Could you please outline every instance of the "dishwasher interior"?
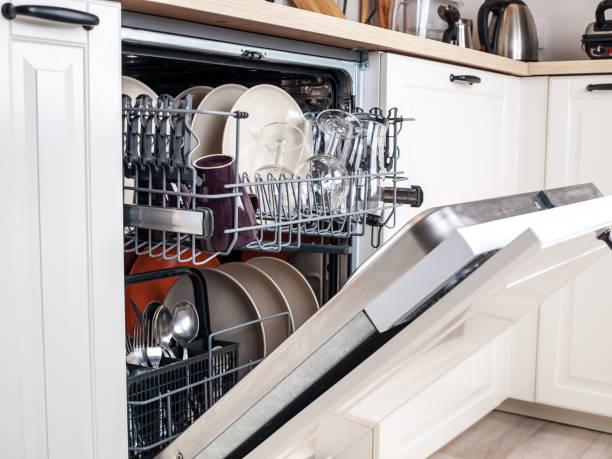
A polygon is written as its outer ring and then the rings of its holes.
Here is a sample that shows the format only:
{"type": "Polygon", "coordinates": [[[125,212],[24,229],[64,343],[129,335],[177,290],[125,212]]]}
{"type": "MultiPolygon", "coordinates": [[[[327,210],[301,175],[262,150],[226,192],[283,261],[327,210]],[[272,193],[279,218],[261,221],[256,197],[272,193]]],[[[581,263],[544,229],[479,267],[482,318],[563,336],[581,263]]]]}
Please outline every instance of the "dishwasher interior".
{"type": "MultiPolygon", "coordinates": [[[[173,47],[162,40],[146,44],[133,39],[123,41],[122,74],[145,84],[158,96],[123,97],[124,222],[126,290],[126,352],[128,356],[128,436],[130,457],[153,457],[193,423],[304,321],[293,308],[305,300],[293,291],[306,288],[313,295],[311,316],[341,289],[355,267],[354,252],[356,238],[368,238],[373,248],[379,246],[381,229],[394,226],[394,208],[401,203],[418,207],[423,200],[420,187],[399,188],[397,184],[405,178],[395,165],[398,157],[397,137],[406,119],[394,109],[385,112],[375,107],[356,107],[359,81],[342,67],[305,64],[304,56],[296,53],[283,62],[267,59],[264,51],[243,51],[239,57],[225,53],[173,47]],[[239,126],[253,120],[250,113],[238,110],[210,111],[199,109],[191,95],[176,98],[183,90],[198,86],[217,88],[228,83],[250,89],[269,84],[289,94],[299,107],[303,133],[302,150],[318,148],[317,115],[325,111],[339,110],[385,126],[380,168],[368,169],[361,158],[355,160],[352,170],[334,176],[309,174],[304,176],[283,171],[250,174],[239,169],[244,136],[258,136],[239,126]],[[214,191],[212,181],[218,179],[217,164],[203,172],[192,157],[199,145],[194,119],[199,116],[224,119],[225,129],[235,129],[235,144],[229,169],[236,169],[221,190],[214,191]],[[286,310],[274,310],[262,302],[274,300],[261,291],[264,280],[281,291],[286,310]],[[257,316],[249,315],[229,306],[251,301],[257,316]],[[242,277],[252,266],[262,269],[259,279],[242,277]],[[285,275],[266,265],[284,263],[285,275]],[[223,231],[226,244],[211,243],[223,231]],[[348,190],[337,200],[337,183],[348,190]],[[295,276],[300,276],[308,285],[296,286],[295,276]],[[295,279],[280,289],[287,276],[295,279]],[[245,209],[252,206],[251,216],[245,209]]],[[[343,149],[353,155],[370,149],[371,129],[361,128],[354,142],[344,141],[343,149]]],[[[227,148],[210,156],[228,156],[227,148]]]]}

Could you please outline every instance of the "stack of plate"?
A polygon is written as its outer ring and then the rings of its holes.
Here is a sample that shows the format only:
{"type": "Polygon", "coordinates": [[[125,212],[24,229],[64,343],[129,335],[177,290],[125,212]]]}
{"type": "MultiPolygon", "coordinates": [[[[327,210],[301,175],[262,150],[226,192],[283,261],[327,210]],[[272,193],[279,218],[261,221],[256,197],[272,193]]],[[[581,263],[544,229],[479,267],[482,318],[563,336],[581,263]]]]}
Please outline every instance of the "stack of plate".
{"type": "MultiPolygon", "coordinates": [[[[305,323],[319,308],[316,296],[305,277],[294,267],[281,259],[263,256],[250,259],[246,262],[231,262],[219,266],[216,260],[205,267],[198,267],[206,282],[212,333],[239,327],[214,337],[219,340],[239,343],[239,365],[245,365],[263,358],[275,350],[295,330],[305,323]],[[266,320],[261,320],[272,316],[277,316],[266,320]]],[[[195,297],[189,278],[181,277],[130,285],[126,290],[126,312],[129,322],[133,322],[132,300],[140,309],[153,300],[171,307],[184,299],[194,304],[195,297]]],[[[132,274],[177,266],[176,261],[170,262],[142,255],[136,261],[131,271],[132,274]]]]}

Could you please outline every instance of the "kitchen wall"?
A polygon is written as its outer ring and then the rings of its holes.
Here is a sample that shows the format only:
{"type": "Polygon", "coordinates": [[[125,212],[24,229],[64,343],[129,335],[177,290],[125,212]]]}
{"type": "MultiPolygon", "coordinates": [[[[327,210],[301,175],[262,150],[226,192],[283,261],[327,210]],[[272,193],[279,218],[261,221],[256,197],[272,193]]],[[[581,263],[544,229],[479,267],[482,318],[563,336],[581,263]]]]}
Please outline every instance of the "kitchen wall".
{"type": "MultiPolygon", "coordinates": [[[[581,48],[581,39],[587,24],[594,21],[594,13],[599,0],[525,0],[534,15],[541,39],[540,60],[567,60],[588,59],[581,48]]],[[[484,0],[463,0],[464,4],[461,9],[463,17],[475,20],[480,6],[484,0]]],[[[353,20],[357,20],[359,15],[359,0],[348,0],[347,16],[353,20]]],[[[287,4],[291,0],[276,0],[277,2],[287,4]]],[[[338,4],[342,5],[344,0],[337,0],[338,4]]]]}

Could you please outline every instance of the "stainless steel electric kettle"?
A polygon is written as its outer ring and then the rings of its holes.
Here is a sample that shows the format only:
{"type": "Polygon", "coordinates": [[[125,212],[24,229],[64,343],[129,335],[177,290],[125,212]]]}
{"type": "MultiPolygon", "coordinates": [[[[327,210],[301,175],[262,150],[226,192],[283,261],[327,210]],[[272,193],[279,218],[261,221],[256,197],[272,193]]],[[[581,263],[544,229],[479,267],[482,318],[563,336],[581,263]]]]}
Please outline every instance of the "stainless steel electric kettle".
{"type": "Polygon", "coordinates": [[[536,25],[530,10],[522,0],[487,0],[480,8],[478,14],[478,30],[480,41],[484,48],[488,52],[522,61],[538,61],[538,42],[536,25]]]}

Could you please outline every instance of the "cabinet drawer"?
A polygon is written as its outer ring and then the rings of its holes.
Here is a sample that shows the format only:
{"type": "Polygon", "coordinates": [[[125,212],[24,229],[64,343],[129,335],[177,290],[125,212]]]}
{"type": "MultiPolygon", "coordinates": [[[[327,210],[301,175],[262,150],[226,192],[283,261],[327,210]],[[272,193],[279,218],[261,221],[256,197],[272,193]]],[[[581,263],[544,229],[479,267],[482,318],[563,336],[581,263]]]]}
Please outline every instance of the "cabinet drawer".
{"type": "MultiPolygon", "coordinates": [[[[79,43],[85,44],[87,40],[87,31],[78,25],[58,22],[27,17],[21,15],[10,21],[10,32],[13,37],[17,37],[32,38],[41,40],[52,41],[79,43]]],[[[24,4],[60,7],[86,12],[88,11],[88,3],[84,1],[74,0],[35,0],[31,1],[23,0],[12,1],[16,5],[24,4]]]]}
{"type": "Polygon", "coordinates": [[[387,75],[391,81],[425,89],[435,89],[439,91],[450,91],[460,93],[491,96],[496,95],[503,98],[508,78],[512,77],[467,67],[452,65],[444,63],[429,61],[390,54],[386,54],[387,68],[393,70],[387,75]],[[480,79],[479,83],[470,84],[456,80],[451,82],[451,74],[455,77],[460,76],[476,77],[480,79]]]}

